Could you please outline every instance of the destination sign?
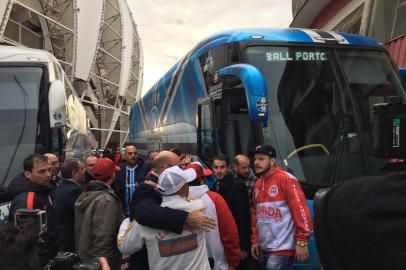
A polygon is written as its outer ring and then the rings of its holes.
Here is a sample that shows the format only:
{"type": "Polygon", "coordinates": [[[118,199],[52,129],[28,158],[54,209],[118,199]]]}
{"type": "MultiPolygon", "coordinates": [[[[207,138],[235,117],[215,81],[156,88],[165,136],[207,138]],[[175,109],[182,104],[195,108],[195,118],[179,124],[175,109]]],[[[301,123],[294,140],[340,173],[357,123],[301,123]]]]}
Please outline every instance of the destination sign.
{"type": "Polygon", "coordinates": [[[324,52],[308,51],[298,51],[294,52],[268,52],[266,53],[266,57],[267,61],[327,61],[328,59],[327,54],[324,52]]]}

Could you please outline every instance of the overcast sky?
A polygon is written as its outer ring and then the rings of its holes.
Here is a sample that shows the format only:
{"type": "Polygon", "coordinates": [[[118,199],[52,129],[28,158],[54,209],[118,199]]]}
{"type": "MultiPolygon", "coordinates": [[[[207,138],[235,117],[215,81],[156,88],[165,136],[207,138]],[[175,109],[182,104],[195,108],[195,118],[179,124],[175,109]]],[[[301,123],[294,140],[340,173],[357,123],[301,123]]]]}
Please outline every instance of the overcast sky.
{"type": "Polygon", "coordinates": [[[143,94],[147,91],[157,80],[200,41],[213,34],[220,31],[238,28],[267,27],[275,28],[288,27],[292,19],[291,0],[206,0],[127,0],[133,14],[142,43],[144,56],[144,79],[143,94]]]}

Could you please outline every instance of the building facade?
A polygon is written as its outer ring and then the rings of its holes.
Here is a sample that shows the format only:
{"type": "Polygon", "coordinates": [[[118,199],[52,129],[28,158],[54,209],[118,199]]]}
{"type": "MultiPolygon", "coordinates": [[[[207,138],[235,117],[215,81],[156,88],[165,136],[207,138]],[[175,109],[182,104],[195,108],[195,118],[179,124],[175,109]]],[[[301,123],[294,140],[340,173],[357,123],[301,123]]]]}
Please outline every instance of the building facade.
{"type": "Polygon", "coordinates": [[[0,43],[4,44],[41,49],[48,51],[57,57],[67,75],[67,81],[71,83],[86,109],[94,147],[104,148],[108,145],[118,147],[124,144],[128,136],[128,122],[130,107],[140,96],[142,87],[143,61],[141,43],[133,17],[126,0],[1,0],[0,5],[0,43]]]}
{"type": "Polygon", "coordinates": [[[387,48],[399,67],[406,67],[406,40],[405,36],[406,32],[406,0],[308,0],[292,0],[292,6],[293,20],[290,27],[314,28],[326,30],[341,31],[359,34],[373,38],[386,45],[387,48]]]}

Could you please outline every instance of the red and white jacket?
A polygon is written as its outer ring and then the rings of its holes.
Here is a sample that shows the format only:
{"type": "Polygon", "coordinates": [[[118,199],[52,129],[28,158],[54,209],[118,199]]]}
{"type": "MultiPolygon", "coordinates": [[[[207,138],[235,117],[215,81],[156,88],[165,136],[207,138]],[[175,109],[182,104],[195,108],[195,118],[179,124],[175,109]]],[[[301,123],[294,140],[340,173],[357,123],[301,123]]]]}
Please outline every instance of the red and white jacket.
{"type": "Polygon", "coordinates": [[[264,179],[262,177],[257,180],[254,186],[253,193],[253,207],[251,217],[252,230],[251,241],[252,244],[258,244],[261,250],[281,255],[287,255],[292,256],[295,252],[296,241],[301,240],[308,241],[313,231],[313,226],[309,209],[306,203],[306,199],[299,183],[296,178],[281,167],[273,167],[269,175],[264,179]]]}
{"type": "Polygon", "coordinates": [[[222,196],[215,192],[209,191],[209,188],[205,185],[198,186],[189,186],[189,195],[192,199],[194,197],[200,199],[206,205],[205,214],[215,220],[218,225],[218,227],[209,231],[205,234],[208,256],[214,259],[214,265],[213,270],[227,270],[231,267],[238,267],[240,260],[240,250],[238,233],[238,229],[232,214],[222,196]]]}

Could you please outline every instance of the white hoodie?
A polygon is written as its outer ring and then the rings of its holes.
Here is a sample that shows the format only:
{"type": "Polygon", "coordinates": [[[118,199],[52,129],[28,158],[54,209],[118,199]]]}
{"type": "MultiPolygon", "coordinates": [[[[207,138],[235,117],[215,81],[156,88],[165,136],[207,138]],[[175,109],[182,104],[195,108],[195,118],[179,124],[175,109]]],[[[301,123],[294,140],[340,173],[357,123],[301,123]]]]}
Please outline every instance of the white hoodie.
{"type": "MultiPolygon", "coordinates": [[[[227,262],[224,250],[224,247],[221,241],[218,226],[205,234],[206,243],[208,256],[214,259],[214,266],[213,270],[228,270],[229,266],[227,262]]],[[[209,189],[206,184],[199,186],[189,186],[190,195],[189,193],[190,198],[194,198],[202,200],[205,205],[207,206],[205,212],[206,215],[212,218],[216,221],[216,224],[218,224],[216,208],[215,205],[211,199],[207,194],[209,189]]]]}
{"type": "MultiPolygon", "coordinates": [[[[130,255],[142,249],[144,243],[147,248],[149,265],[151,270],[179,269],[184,270],[210,270],[209,263],[206,250],[205,235],[203,231],[194,229],[185,224],[182,234],[176,234],[168,231],[153,229],[136,223],[135,221],[131,222],[127,217],[121,224],[118,236],[118,247],[123,255],[130,255]]],[[[172,196],[163,196],[162,206],[189,212],[205,206],[201,200],[188,201],[177,195],[172,196]]]]}

